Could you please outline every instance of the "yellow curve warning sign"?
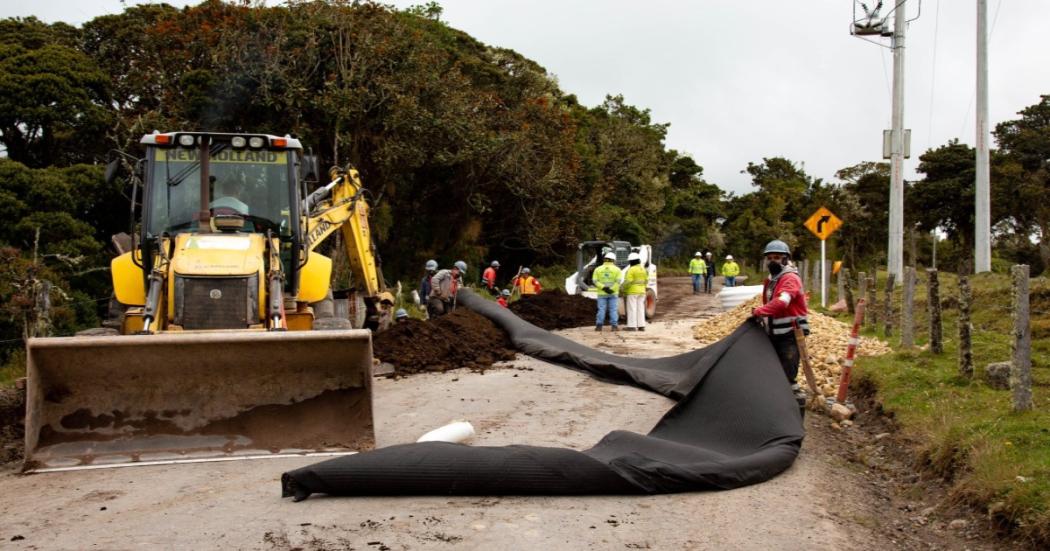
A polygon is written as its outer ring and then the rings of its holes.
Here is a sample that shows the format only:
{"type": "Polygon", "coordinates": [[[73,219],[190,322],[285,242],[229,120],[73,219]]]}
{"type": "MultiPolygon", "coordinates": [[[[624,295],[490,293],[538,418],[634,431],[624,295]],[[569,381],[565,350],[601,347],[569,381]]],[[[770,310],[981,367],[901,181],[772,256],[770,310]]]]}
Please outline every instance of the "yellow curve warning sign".
{"type": "Polygon", "coordinates": [[[816,237],[822,240],[826,239],[841,227],[843,223],[835,214],[825,207],[820,207],[804,224],[816,237]]]}

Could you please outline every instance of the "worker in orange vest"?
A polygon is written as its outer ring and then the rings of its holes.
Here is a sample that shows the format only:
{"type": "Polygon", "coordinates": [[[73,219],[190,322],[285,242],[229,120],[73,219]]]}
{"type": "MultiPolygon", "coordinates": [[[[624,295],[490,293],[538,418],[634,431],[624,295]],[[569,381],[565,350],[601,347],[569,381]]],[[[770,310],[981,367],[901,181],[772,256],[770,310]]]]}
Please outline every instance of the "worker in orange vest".
{"type": "Polygon", "coordinates": [[[529,268],[526,267],[521,270],[521,274],[515,277],[511,283],[511,285],[518,288],[521,295],[536,295],[542,292],[542,287],[538,279],[532,276],[529,268]]]}

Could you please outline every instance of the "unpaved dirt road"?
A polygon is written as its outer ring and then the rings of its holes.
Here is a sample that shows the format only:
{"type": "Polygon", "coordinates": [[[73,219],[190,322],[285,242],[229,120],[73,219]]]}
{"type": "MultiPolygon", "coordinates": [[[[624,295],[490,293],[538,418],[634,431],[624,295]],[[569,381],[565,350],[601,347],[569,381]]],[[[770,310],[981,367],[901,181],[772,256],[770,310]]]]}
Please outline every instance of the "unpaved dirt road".
{"type": "MultiPolygon", "coordinates": [[[[836,451],[836,433],[827,428],[828,419],[807,416],[808,434],[799,459],[788,471],[766,483],[732,491],[639,497],[490,497],[312,498],[298,504],[279,497],[281,473],[317,459],[278,459],[174,466],[142,467],[23,476],[10,469],[0,475],[0,548],[9,549],[452,549],[830,549],[928,547],[926,541],[894,530],[895,506],[866,481],[863,468],[847,462],[836,451]]],[[[375,409],[379,446],[408,442],[429,430],[455,419],[469,420],[478,429],[477,445],[529,444],[587,448],[613,428],[647,432],[671,405],[668,399],[631,387],[602,383],[574,371],[522,356],[484,374],[464,371],[375,380],[375,409]]],[[[714,295],[692,296],[686,278],[661,280],[662,313],[645,333],[596,333],[590,328],[571,329],[561,333],[611,352],[652,356],[670,355],[695,347],[689,330],[697,318],[714,310],[714,295]]],[[[932,540],[940,548],[984,547],[948,536],[932,540]]]]}

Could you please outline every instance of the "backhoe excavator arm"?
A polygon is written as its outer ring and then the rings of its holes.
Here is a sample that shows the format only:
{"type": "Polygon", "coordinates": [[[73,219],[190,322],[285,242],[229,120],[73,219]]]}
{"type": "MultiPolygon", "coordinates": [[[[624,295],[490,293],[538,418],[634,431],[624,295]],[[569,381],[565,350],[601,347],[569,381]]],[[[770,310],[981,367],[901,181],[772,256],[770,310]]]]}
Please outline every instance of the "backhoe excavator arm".
{"type": "Polygon", "coordinates": [[[308,214],[306,245],[308,253],[316,247],[327,237],[338,230],[342,232],[344,244],[354,279],[361,286],[360,290],[370,297],[393,302],[393,296],[386,292],[369,224],[369,206],[364,196],[364,188],[357,169],[349,168],[344,170],[333,169],[330,175],[332,181],[314,192],[304,200],[308,214]]]}

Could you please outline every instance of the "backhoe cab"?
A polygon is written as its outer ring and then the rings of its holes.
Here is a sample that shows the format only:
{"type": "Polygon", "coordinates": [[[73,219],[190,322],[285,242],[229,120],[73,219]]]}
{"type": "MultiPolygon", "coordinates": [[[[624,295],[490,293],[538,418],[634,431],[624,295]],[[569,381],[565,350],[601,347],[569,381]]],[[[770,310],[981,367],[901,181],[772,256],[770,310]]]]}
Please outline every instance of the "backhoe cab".
{"type": "Polygon", "coordinates": [[[26,432],[26,469],[60,468],[156,460],[200,459],[228,455],[323,452],[366,449],[373,445],[371,394],[371,336],[362,326],[377,328],[388,325],[394,297],[385,290],[368,222],[368,206],[357,170],[332,170],[330,182],[307,196],[304,181],[318,170],[296,138],[257,134],[177,132],[144,135],[142,215],[133,248],[111,262],[115,297],[124,308],[120,337],[74,337],[30,340],[27,345],[29,380],[26,432]],[[335,231],[341,231],[354,286],[338,294],[347,297],[343,316],[332,319],[331,259],[314,250],[335,231]]]}

